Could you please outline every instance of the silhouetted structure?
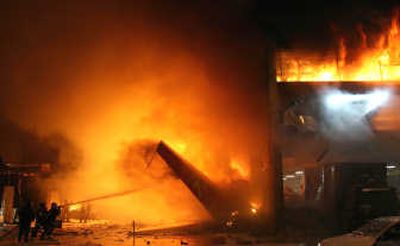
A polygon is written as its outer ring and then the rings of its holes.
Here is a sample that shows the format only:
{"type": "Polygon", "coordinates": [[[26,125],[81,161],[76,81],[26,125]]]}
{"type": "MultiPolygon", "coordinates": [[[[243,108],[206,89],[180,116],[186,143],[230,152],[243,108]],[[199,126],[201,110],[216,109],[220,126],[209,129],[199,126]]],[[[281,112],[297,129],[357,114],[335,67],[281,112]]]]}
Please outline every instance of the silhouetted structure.
{"type": "MultiPolygon", "coordinates": [[[[244,192],[248,187],[248,183],[244,181],[235,186],[227,188],[223,187],[220,187],[211,181],[198,170],[172,150],[167,144],[162,141],[158,144],[156,151],[173,171],[177,177],[181,179],[184,183],[202,204],[204,207],[217,222],[229,227],[246,226],[250,220],[253,222],[260,217],[252,212],[248,195],[249,194],[244,192]]],[[[261,222],[259,219],[257,222],[261,222]]]]}
{"type": "Polygon", "coordinates": [[[37,205],[40,201],[46,200],[46,190],[38,185],[38,180],[42,177],[47,175],[50,171],[50,164],[14,164],[6,163],[0,167],[0,195],[2,199],[2,203],[4,215],[4,222],[9,223],[13,223],[14,216],[12,213],[12,208],[15,208],[22,201],[30,200],[37,205]]]}

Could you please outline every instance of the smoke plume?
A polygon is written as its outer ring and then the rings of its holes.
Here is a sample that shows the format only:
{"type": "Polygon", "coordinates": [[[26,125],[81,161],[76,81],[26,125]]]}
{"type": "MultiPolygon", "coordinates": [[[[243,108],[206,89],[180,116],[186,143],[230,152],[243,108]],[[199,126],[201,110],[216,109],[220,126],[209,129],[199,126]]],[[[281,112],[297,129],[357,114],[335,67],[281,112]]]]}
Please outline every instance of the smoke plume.
{"type": "Polygon", "coordinates": [[[178,4],[159,2],[150,3],[138,2],[75,2],[49,1],[21,4],[11,1],[4,4],[1,25],[2,32],[7,34],[0,39],[1,66],[0,109],[3,115],[27,129],[35,129],[38,135],[46,138],[57,132],[67,137],[82,154],[82,158],[72,158],[70,165],[73,174],[51,181],[61,192],[62,199],[79,200],[136,187],[146,187],[147,190],[134,195],[94,204],[100,216],[110,215],[127,220],[137,217],[147,223],[171,223],[189,218],[200,219],[208,218],[206,214],[180,181],[168,178],[160,183],[143,166],[143,159],[137,158],[141,150],[130,147],[148,140],[155,142],[163,139],[213,180],[220,183],[229,183],[233,179],[249,179],[253,168],[261,169],[261,160],[265,160],[266,124],[266,79],[264,75],[264,40],[250,23],[241,17],[240,5],[215,4],[213,9],[205,4],[178,4]],[[171,193],[177,189],[183,192],[171,193]]]}

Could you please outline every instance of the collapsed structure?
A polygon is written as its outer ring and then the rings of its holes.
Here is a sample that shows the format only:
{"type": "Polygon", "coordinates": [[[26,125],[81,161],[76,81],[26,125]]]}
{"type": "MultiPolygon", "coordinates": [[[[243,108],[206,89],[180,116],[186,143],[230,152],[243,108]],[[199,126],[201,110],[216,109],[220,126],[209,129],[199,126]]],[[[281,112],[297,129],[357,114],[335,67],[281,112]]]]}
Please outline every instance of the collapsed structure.
{"type": "MultiPolygon", "coordinates": [[[[371,218],[395,213],[398,205],[395,189],[391,186],[400,184],[394,170],[399,170],[400,156],[398,150],[400,143],[398,136],[400,131],[399,109],[399,83],[400,79],[399,52],[399,11],[395,11],[389,26],[382,27],[382,33],[369,37],[364,28],[360,28],[359,33],[361,42],[359,47],[353,47],[342,37],[338,38],[337,46],[330,50],[282,50],[275,53],[275,81],[272,94],[278,99],[274,106],[276,114],[275,124],[281,131],[280,151],[282,155],[284,173],[282,179],[284,184],[285,202],[287,208],[310,210],[322,218],[325,224],[340,230],[351,229],[371,218]]],[[[320,228],[320,222],[314,223],[320,228]]]]}
{"type": "Polygon", "coordinates": [[[156,151],[173,171],[176,176],[184,182],[184,183],[193,194],[197,198],[212,217],[219,225],[232,228],[232,227],[236,228],[240,225],[242,227],[250,224],[247,222],[254,222],[260,219],[261,213],[250,205],[248,198],[243,191],[249,188],[248,183],[244,181],[232,187],[221,187],[217,185],[210,180],[189,163],[182,158],[165,143],[162,140],[157,146],[156,151]]]}

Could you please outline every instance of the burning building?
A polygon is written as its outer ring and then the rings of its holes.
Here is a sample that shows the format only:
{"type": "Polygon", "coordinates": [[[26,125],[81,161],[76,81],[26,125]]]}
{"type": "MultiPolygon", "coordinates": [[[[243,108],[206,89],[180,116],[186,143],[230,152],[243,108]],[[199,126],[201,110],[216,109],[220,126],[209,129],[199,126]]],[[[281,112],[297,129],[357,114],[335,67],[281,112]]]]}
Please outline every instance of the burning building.
{"type": "Polygon", "coordinates": [[[399,123],[396,111],[398,104],[399,59],[398,54],[399,33],[398,29],[399,21],[398,11],[395,11],[390,24],[378,35],[371,37],[361,29],[359,30],[361,38],[361,48],[354,52],[353,48],[346,47],[346,40],[340,37],[337,50],[333,52],[282,51],[277,53],[276,79],[278,84],[277,93],[281,95],[281,116],[285,139],[282,144],[285,174],[283,178],[288,192],[298,196],[309,205],[313,204],[325,209],[324,214],[331,218],[330,223],[338,225],[340,229],[353,228],[367,219],[382,215],[394,214],[397,209],[397,200],[394,189],[389,187],[387,180],[387,167],[392,166],[400,161],[400,157],[397,150],[400,144],[396,138],[399,128],[399,123]]]}
{"type": "MultiPolygon", "coordinates": [[[[372,42],[360,28],[360,36],[370,48],[355,60],[352,48],[342,39],[333,52],[308,52],[286,51],[275,54],[277,65],[270,61],[267,53],[274,53],[274,42],[280,35],[269,28],[272,24],[267,21],[267,32],[260,31],[263,27],[254,17],[259,1],[219,1],[210,7],[209,3],[170,3],[104,2],[93,5],[83,2],[66,4],[61,1],[19,5],[9,2],[4,8],[7,13],[1,16],[3,32],[9,34],[2,37],[0,45],[3,79],[8,82],[0,85],[1,113],[24,128],[37,130],[38,135],[45,137],[59,131],[82,150],[82,160],[76,160],[67,152],[63,157],[65,166],[60,175],[51,180],[51,184],[61,187],[63,198],[75,201],[139,187],[147,187],[142,191],[128,196],[106,201],[96,202],[93,206],[101,216],[128,221],[137,218],[145,223],[165,227],[173,224],[207,220],[210,216],[223,220],[237,212],[248,215],[262,214],[263,221],[275,225],[280,219],[282,178],[281,161],[285,167],[292,165],[289,174],[304,178],[305,190],[300,185],[296,191],[304,191],[309,198],[316,195],[306,186],[312,175],[301,168],[319,166],[317,159],[327,149],[331,150],[323,160],[327,161],[336,147],[326,141],[332,136],[343,142],[343,135],[369,136],[379,129],[392,128],[391,110],[380,103],[369,103],[377,98],[385,100],[388,83],[398,79],[397,22],[393,20],[387,33],[372,42]],[[160,168],[160,174],[150,176],[146,163],[147,153],[156,148],[154,142],[161,139],[166,142],[158,146],[158,152],[180,180],[173,179],[160,168]],[[322,110],[319,106],[324,104],[324,92],[319,89],[324,86],[335,87],[333,102],[329,110],[322,110]],[[342,88],[343,81],[360,81],[354,89],[342,88]],[[375,95],[374,89],[377,84],[385,87],[375,95]],[[343,127],[352,126],[352,131],[341,131],[343,127]],[[284,128],[292,134],[281,134],[284,128]],[[335,124],[329,119],[336,115],[335,124]],[[236,187],[230,191],[225,187],[236,187]]],[[[270,13],[258,17],[272,16],[278,20],[277,14],[270,13]]],[[[297,31],[301,26],[291,23],[297,31]]]]}

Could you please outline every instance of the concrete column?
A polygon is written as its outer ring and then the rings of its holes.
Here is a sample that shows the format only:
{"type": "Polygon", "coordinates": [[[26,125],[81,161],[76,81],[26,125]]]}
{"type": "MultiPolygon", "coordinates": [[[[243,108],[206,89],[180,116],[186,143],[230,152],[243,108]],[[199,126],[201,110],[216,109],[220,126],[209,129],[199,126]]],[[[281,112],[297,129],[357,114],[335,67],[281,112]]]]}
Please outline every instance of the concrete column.
{"type": "Polygon", "coordinates": [[[267,54],[267,74],[268,92],[268,114],[269,118],[268,133],[269,162],[267,164],[265,172],[266,180],[266,195],[264,200],[268,211],[266,211],[267,219],[267,223],[272,232],[278,230],[283,220],[282,217],[283,200],[282,167],[282,155],[280,145],[280,131],[282,119],[282,113],[280,107],[280,103],[278,85],[276,79],[274,55],[274,51],[271,49],[267,54]]]}

